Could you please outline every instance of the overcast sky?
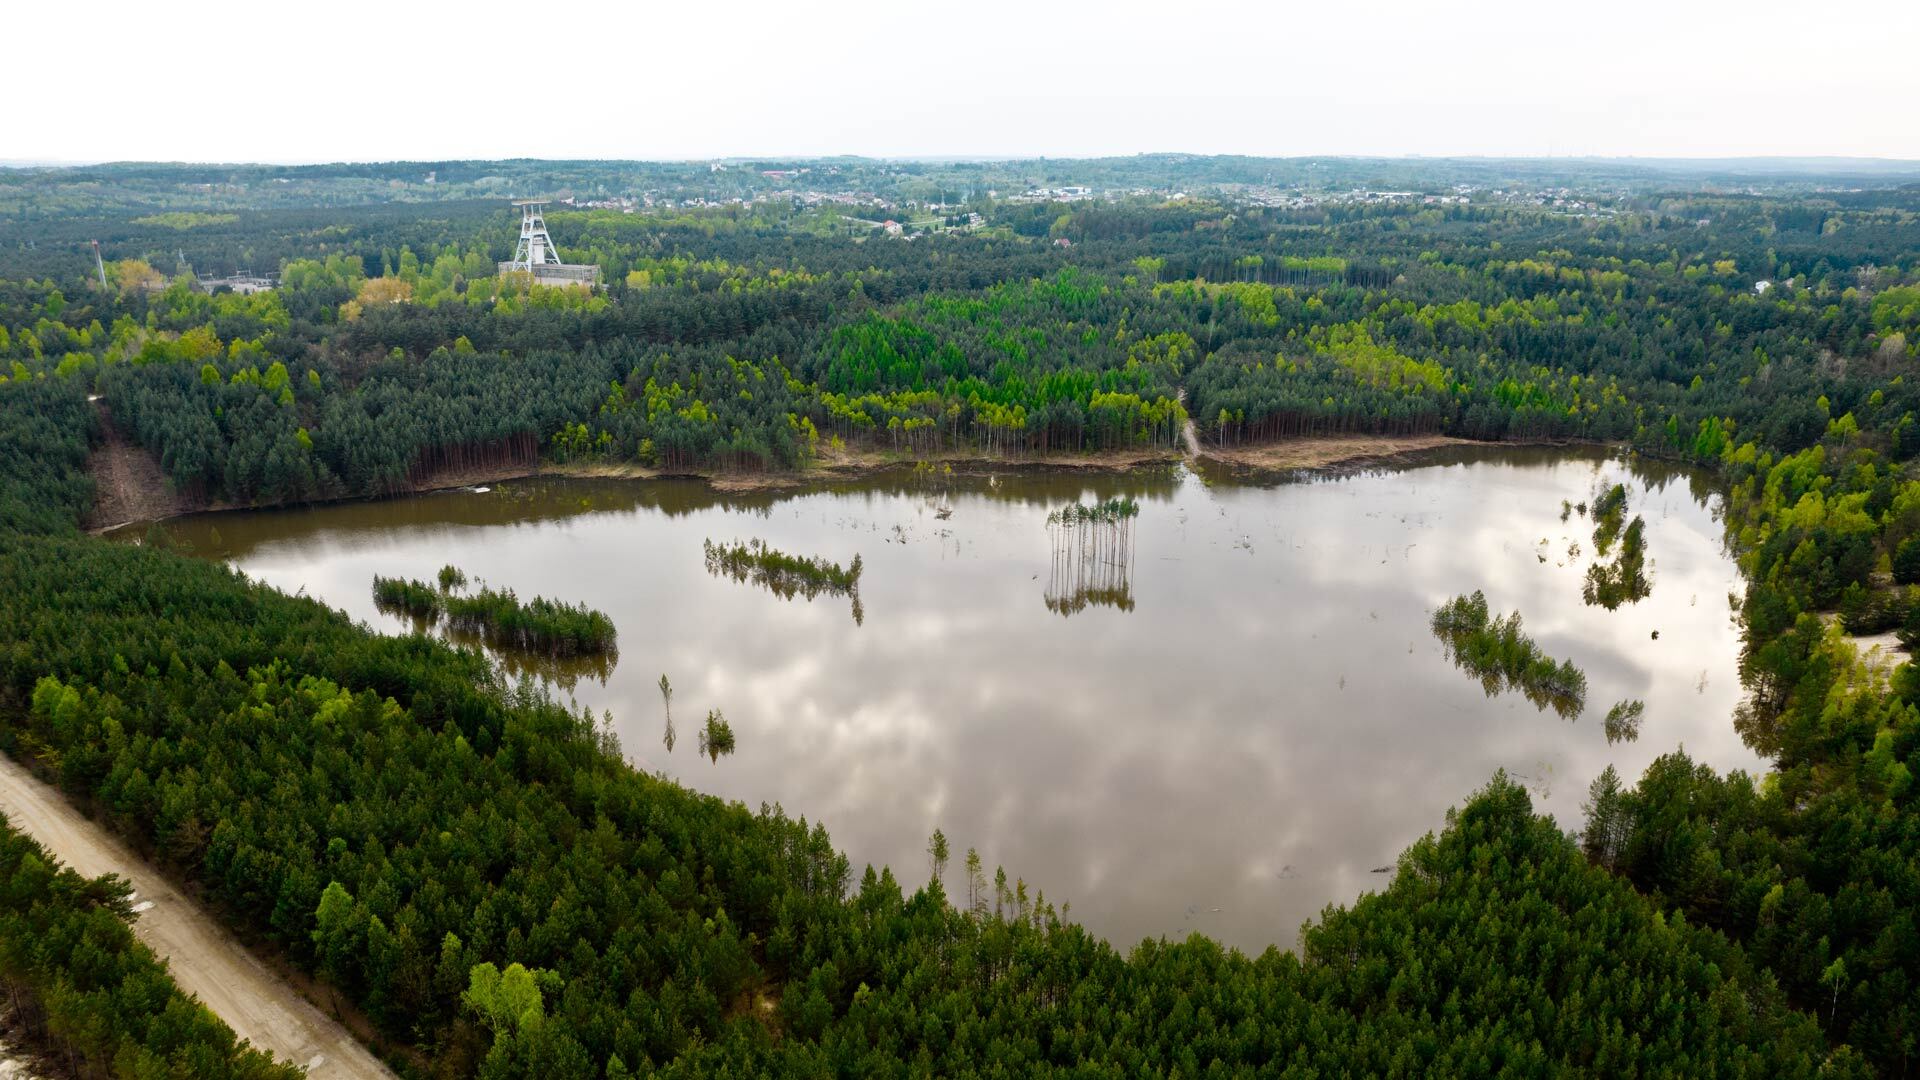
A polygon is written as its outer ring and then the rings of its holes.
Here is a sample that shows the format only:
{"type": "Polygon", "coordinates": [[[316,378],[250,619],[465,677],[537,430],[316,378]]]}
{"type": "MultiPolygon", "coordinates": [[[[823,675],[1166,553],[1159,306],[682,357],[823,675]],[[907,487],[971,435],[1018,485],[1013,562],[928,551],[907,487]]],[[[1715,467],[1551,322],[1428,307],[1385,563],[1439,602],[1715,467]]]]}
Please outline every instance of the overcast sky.
{"type": "Polygon", "coordinates": [[[1625,0],[1586,5],[1518,0],[1126,2],[844,0],[527,3],[331,0],[315,3],[19,0],[9,11],[8,102],[0,111],[0,160],[311,161],[531,157],[676,159],[739,155],[1078,156],[1164,151],[1270,155],[1379,154],[1727,156],[1840,155],[1920,159],[1920,0],[1871,0],[1821,5],[1770,0],[1625,0]]]}

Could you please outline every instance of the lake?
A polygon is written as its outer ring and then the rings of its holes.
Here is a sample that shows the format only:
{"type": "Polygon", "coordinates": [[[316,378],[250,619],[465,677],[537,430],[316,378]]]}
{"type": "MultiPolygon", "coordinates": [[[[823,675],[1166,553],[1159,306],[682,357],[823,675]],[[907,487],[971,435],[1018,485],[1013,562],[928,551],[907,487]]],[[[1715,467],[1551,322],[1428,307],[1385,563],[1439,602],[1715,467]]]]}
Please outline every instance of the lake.
{"type": "Polygon", "coordinates": [[[700,790],[822,822],[855,865],[887,863],[909,889],[928,878],[927,838],[938,826],[953,845],[947,892],[963,898],[966,849],[997,865],[1117,944],[1200,931],[1245,950],[1294,945],[1301,921],[1385,884],[1398,854],[1501,768],[1529,786],[1540,809],[1575,830],[1588,783],[1610,762],[1631,783],[1654,757],[1680,747],[1719,770],[1766,768],[1732,728],[1739,636],[1728,598],[1744,588],[1723,543],[1718,496],[1700,475],[1587,451],[1483,449],[1423,458],[1418,466],[1263,484],[1204,478],[1180,467],[1124,474],[1016,470],[961,478],[900,473],[794,489],[726,495],[696,480],[530,480],[384,501],[192,516],[167,523],[174,537],[289,592],[303,590],[386,633],[407,632],[408,621],[376,610],[369,591],[375,574],[430,579],[449,562],[490,585],[598,607],[618,626],[618,660],[547,671],[561,697],[610,712],[632,763],[700,790]],[[1514,692],[1491,695],[1453,664],[1428,625],[1438,604],[1479,588],[1495,613],[1518,610],[1541,649],[1586,671],[1586,710],[1570,721],[1514,692]],[[1644,516],[1651,595],[1611,611],[1582,601],[1594,524],[1562,509],[1617,481],[1629,489],[1627,516],[1644,516]],[[863,561],[858,619],[847,597],[788,598],[707,571],[701,551],[705,541],[761,540],[790,554],[863,561]],[[1075,554],[1089,540],[1046,523],[1064,503],[1136,499],[1124,554],[1116,530],[1099,559],[1075,554]],[[708,709],[721,709],[738,737],[738,752],[715,763],[697,753],[695,732],[708,709]],[[1616,700],[1646,702],[1638,741],[1609,743],[1601,719],[1616,700]],[[661,674],[671,677],[677,749],[664,748],[661,674]]]}

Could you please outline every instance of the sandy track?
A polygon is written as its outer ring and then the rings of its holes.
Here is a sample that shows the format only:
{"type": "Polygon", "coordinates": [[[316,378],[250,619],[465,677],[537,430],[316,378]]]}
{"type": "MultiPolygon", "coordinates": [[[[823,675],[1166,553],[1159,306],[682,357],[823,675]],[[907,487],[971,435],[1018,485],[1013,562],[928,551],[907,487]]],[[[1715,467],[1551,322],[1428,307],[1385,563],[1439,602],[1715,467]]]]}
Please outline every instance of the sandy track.
{"type": "Polygon", "coordinates": [[[1182,443],[1186,456],[1191,459],[1198,459],[1203,454],[1194,423],[1190,417],[1183,422],[1182,429],[1182,443]]]}
{"type": "Polygon", "coordinates": [[[1233,448],[1211,447],[1206,449],[1204,457],[1233,466],[1263,471],[1280,471],[1320,469],[1362,462],[1389,461],[1405,455],[1451,446],[1468,445],[1490,446],[1502,444],[1480,443],[1439,435],[1420,436],[1323,436],[1297,437],[1233,448]]]}
{"type": "Polygon", "coordinates": [[[118,872],[136,889],[134,934],[167,961],[175,982],[202,1002],[246,1040],[281,1059],[305,1066],[314,1079],[389,1078],[394,1075],[344,1028],[299,995],[190,900],[171,887],[159,873],[16,762],[0,754],[0,813],[79,873],[89,877],[118,872]]]}
{"type": "Polygon", "coordinates": [[[131,442],[121,435],[104,403],[96,400],[95,406],[100,418],[105,441],[90,454],[88,469],[95,482],[95,505],[88,519],[88,525],[98,531],[137,521],[159,520],[185,511],[190,508],[167,481],[159,463],[151,453],[131,442]]]}

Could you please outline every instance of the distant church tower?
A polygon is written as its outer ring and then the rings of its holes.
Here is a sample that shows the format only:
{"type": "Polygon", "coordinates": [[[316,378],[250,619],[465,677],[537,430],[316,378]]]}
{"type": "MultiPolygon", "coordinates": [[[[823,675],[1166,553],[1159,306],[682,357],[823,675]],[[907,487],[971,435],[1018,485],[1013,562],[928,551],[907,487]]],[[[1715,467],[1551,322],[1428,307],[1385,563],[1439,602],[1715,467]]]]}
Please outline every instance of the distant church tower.
{"type": "Polygon", "coordinates": [[[513,259],[498,265],[500,274],[528,273],[534,282],[543,285],[574,285],[590,287],[598,282],[599,266],[566,264],[562,262],[545,226],[543,210],[546,203],[540,200],[515,201],[523,212],[520,234],[513,259]]]}

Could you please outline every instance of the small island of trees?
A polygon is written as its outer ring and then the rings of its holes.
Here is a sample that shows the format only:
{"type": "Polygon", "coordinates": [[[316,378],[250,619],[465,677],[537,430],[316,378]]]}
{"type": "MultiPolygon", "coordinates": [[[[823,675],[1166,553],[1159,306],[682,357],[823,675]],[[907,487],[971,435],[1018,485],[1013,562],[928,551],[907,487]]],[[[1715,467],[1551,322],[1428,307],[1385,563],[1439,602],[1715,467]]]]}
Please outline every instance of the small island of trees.
{"type": "Polygon", "coordinates": [[[522,604],[511,589],[499,590],[484,587],[470,596],[446,596],[448,626],[457,631],[475,634],[492,644],[545,653],[555,657],[611,653],[615,647],[616,631],[609,616],[583,605],[573,605],[539,596],[522,604]]]}
{"type": "Polygon", "coordinates": [[[762,540],[716,544],[709,538],[703,545],[706,568],[711,575],[729,577],[738,582],[753,581],[786,600],[800,594],[810,600],[821,594],[848,596],[852,601],[856,624],[863,623],[864,611],[857,589],[864,565],[858,553],[846,567],[819,557],[795,556],[773,549],[762,540]]]}
{"type": "Polygon", "coordinates": [[[700,752],[709,756],[711,762],[717,763],[718,756],[731,755],[736,747],[736,737],[729,723],[718,708],[708,712],[704,725],[698,734],[700,752]]]}
{"type": "Polygon", "coordinates": [[[1644,702],[1636,699],[1620,701],[1611,707],[1604,720],[1604,729],[1609,744],[1637,740],[1645,710],[1644,702]]]}
{"type": "Polygon", "coordinates": [[[1484,592],[1476,590],[1473,594],[1458,596],[1437,608],[1431,620],[1432,632],[1442,641],[1454,663],[1481,681],[1489,698],[1506,689],[1519,689],[1537,708],[1550,708],[1567,720],[1577,717],[1584,710],[1587,677],[1569,661],[1556,661],[1544,654],[1523,631],[1521,616],[1517,611],[1501,617],[1490,616],[1484,592]]]}
{"type": "MultiPolygon", "coordinates": [[[[555,658],[583,657],[604,658],[615,652],[616,632],[610,617],[583,605],[573,605],[541,597],[522,603],[511,589],[497,590],[483,586],[471,596],[457,595],[467,582],[465,572],[449,564],[438,572],[439,589],[419,580],[375,576],[373,588],[375,602],[382,610],[404,614],[415,620],[421,630],[438,624],[443,616],[454,636],[466,635],[497,648],[511,648],[555,658]]],[[[588,672],[605,679],[606,670],[588,672]]]]}
{"type": "Polygon", "coordinates": [[[373,592],[376,605],[382,610],[404,614],[427,626],[437,623],[444,611],[443,594],[425,583],[415,580],[377,576],[373,580],[373,592]]]}
{"type": "Polygon", "coordinates": [[[1596,556],[1605,560],[1617,539],[1621,547],[1612,561],[1597,561],[1587,569],[1582,598],[1589,606],[1601,606],[1612,612],[1624,604],[1636,603],[1650,595],[1651,585],[1645,558],[1644,519],[1637,514],[1624,527],[1627,493],[1624,484],[1617,484],[1596,494],[1591,509],[1594,525],[1593,540],[1596,556]]]}

